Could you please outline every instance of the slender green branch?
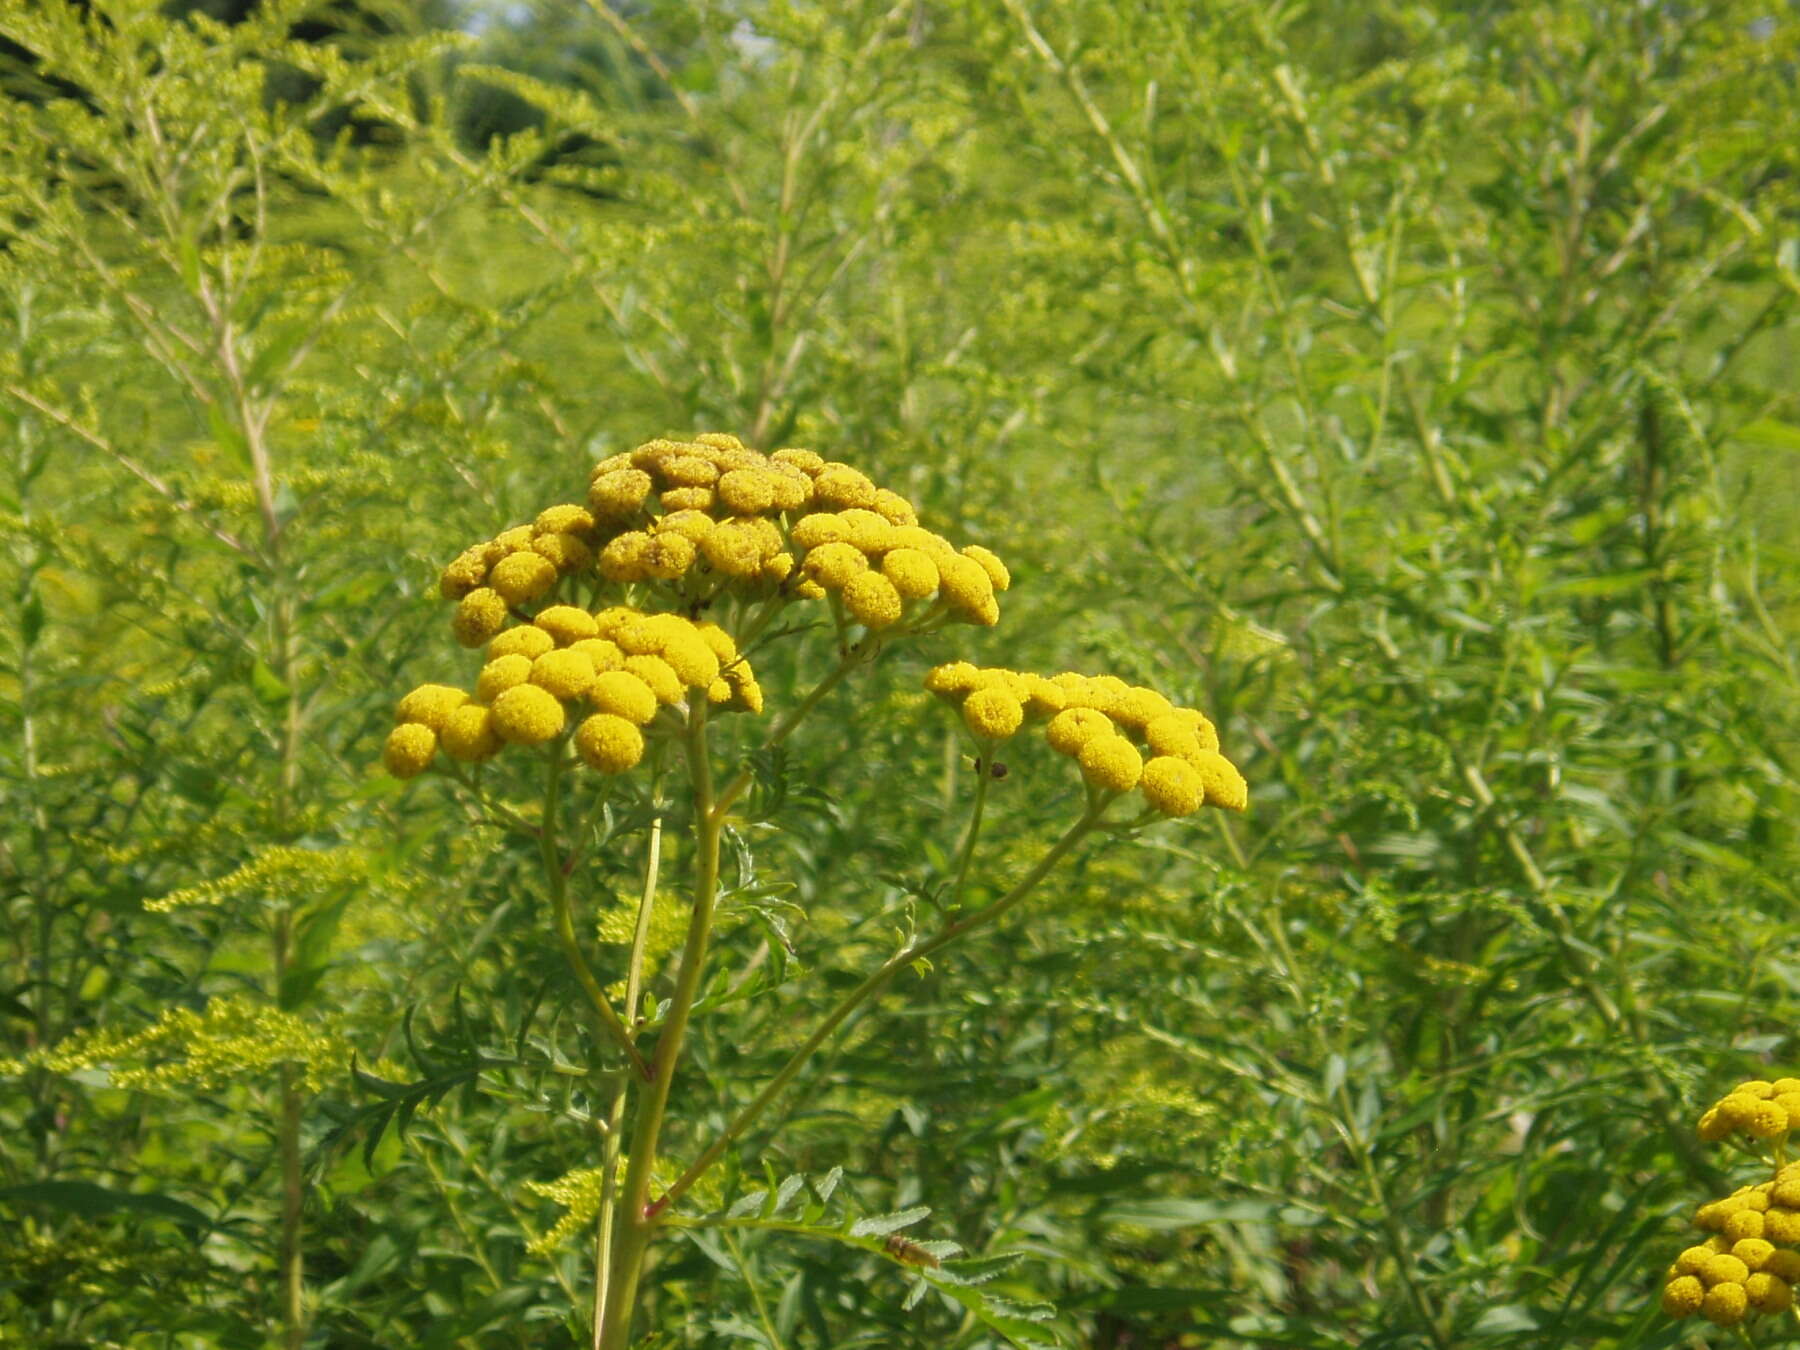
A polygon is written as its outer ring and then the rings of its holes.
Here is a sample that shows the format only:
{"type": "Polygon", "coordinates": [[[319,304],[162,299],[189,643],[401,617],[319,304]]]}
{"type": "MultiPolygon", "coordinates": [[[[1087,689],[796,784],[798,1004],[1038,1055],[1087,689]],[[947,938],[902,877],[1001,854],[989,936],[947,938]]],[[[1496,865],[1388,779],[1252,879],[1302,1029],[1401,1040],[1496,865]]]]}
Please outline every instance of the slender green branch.
{"type": "Polygon", "coordinates": [[[986,760],[978,762],[977,782],[969,822],[946,906],[952,910],[958,908],[983,821],[984,809],[991,778],[991,766],[986,760]]]}
{"type": "Polygon", "coordinates": [[[567,880],[556,837],[563,755],[559,746],[550,756],[547,780],[544,823],[540,836],[543,864],[553,903],[555,931],[566,960],[592,1007],[603,1034],[617,1044],[641,1076],[648,1078],[651,1071],[636,1047],[583,955],[574,927],[567,880]]]}
{"type": "Polygon", "coordinates": [[[1103,805],[1088,809],[1009,892],[983,909],[949,924],[930,937],[914,941],[879,967],[832,1009],[757,1096],[747,1104],[654,1205],[659,1212],[675,1202],[720,1158],[729,1145],[754,1123],[804,1067],[810,1058],[852,1014],[881,992],[901,971],[930,956],[971,932],[991,924],[1025,898],[1061,860],[1098,824],[1103,805]]]}

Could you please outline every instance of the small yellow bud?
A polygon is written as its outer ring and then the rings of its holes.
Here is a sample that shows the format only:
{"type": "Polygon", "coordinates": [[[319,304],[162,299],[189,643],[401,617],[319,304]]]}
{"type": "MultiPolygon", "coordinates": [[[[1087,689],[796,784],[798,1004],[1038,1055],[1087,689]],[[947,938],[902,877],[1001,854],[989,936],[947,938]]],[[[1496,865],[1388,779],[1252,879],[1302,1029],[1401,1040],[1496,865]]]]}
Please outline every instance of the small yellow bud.
{"type": "Polygon", "coordinates": [[[521,655],[532,660],[553,648],[556,641],[546,631],[532,625],[519,625],[500,633],[487,645],[487,656],[490,661],[509,655],[521,655]]]}
{"type": "Polygon", "coordinates": [[[596,637],[583,639],[572,644],[569,650],[580,652],[587,656],[597,674],[622,669],[624,654],[614,642],[604,638],[596,637]]]}
{"type": "Polygon", "coordinates": [[[593,682],[597,674],[591,661],[584,653],[570,649],[549,652],[532,662],[530,681],[559,699],[567,701],[581,697],[593,682]]]}
{"type": "Polygon", "coordinates": [[[1701,1306],[1701,1314],[1720,1327],[1733,1327],[1741,1322],[1746,1313],[1748,1300],[1744,1285],[1736,1282],[1726,1282],[1714,1286],[1707,1290],[1701,1306]]]}
{"type": "Polygon", "coordinates": [[[490,705],[499,694],[530,679],[533,661],[521,654],[509,654],[488,662],[479,673],[476,682],[476,697],[482,702],[490,705]]]}
{"type": "Polygon", "coordinates": [[[407,722],[394,727],[386,739],[383,754],[384,765],[393,776],[403,779],[409,779],[423,772],[431,763],[437,749],[438,737],[431,728],[420,723],[407,722]]]}
{"type": "Polygon", "coordinates": [[[591,546],[576,535],[568,533],[552,533],[537,536],[532,540],[531,551],[547,560],[561,575],[570,575],[586,569],[595,560],[591,546]]]}
{"type": "Polygon", "coordinates": [[[572,504],[565,504],[548,507],[538,515],[533,523],[534,533],[538,535],[555,534],[587,535],[594,531],[596,523],[591,513],[580,506],[572,504]]]}
{"type": "Polygon", "coordinates": [[[895,527],[875,511],[853,508],[839,513],[846,531],[846,542],[873,559],[896,547],[895,527]]]}
{"type": "Polygon", "coordinates": [[[437,684],[425,684],[411,691],[400,700],[396,708],[395,721],[423,724],[434,732],[440,732],[451,712],[469,700],[469,695],[461,689],[437,684]]]}
{"type": "Polygon", "coordinates": [[[1800,1092],[1785,1092],[1777,1095],[1773,1100],[1774,1104],[1784,1110],[1788,1117],[1790,1129],[1800,1128],[1800,1092]]]}
{"type": "Polygon", "coordinates": [[[1747,1095],[1760,1100],[1767,1100],[1775,1096],[1775,1088],[1773,1083],[1765,1080],[1748,1080],[1735,1086],[1731,1091],[1731,1095],[1747,1095]]]}
{"type": "Polygon", "coordinates": [[[1698,1272],[1701,1281],[1710,1287],[1725,1282],[1742,1283],[1749,1273],[1748,1268],[1740,1258],[1726,1253],[1720,1253],[1709,1257],[1698,1272]]]}
{"type": "Polygon", "coordinates": [[[1063,690],[1041,675],[1032,674],[1025,677],[1024,699],[1027,716],[1035,718],[1049,717],[1064,710],[1067,705],[1067,698],[1063,690]]]}
{"type": "Polygon", "coordinates": [[[1683,1275],[1669,1281],[1662,1292],[1661,1309],[1666,1315],[1677,1318],[1689,1316],[1701,1309],[1705,1296],[1705,1288],[1698,1279],[1690,1275],[1683,1275]]]}
{"type": "Polygon", "coordinates": [[[962,555],[973,560],[984,569],[989,578],[994,591],[1003,592],[1009,589],[1011,579],[1009,571],[1000,558],[991,551],[980,545],[968,545],[961,550],[962,555]]]}
{"type": "Polygon", "coordinates": [[[770,510],[774,502],[775,491],[769,474],[751,469],[734,469],[719,477],[717,485],[717,500],[730,513],[740,515],[756,515],[770,510]]]}
{"type": "Polygon", "coordinates": [[[1173,715],[1187,722],[1196,737],[1202,750],[1217,750],[1221,747],[1214,723],[1196,710],[1178,707],[1173,715]]]}
{"type": "Polygon", "coordinates": [[[850,507],[873,508],[877,498],[876,486],[860,471],[845,465],[824,468],[814,479],[815,498],[822,504],[839,509],[850,507]]]}
{"type": "Polygon", "coordinates": [[[705,622],[695,625],[698,634],[714,653],[722,665],[728,664],[738,658],[738,650],[735,640],[729,632],[715,623],[705,622]]]}
{"type": "Polygon", "coordinates": [[[1200,773],[1205,786],[1207,804],[1241,812],[1247,809],[1248,802],[1247,785],[1241,774],[1232,763],[1216,751],[1202,751],[1197,761],[1192,761],[1200,773]]]}
{"type": "Polygon", "coordinates": [[[801,471],[790,467],[774,465],[767,477],[772,496],[772,509],[779,512],[790,513],[804,510],[813,500],[814,491],[811,478],[801,471]]]}
{"type": "Polygon", "coordinates": [[[1024,713],[1020,701],[1010,693],[998,688],[980,689],[969,694],[962,707],[962,715],[969,730],[979,741],[996,742],[1014,735],[1023,723],[1024,713]]]}
{"type": "Polygon", "coordinates": [[[491,569],[487,583],[510,604],[524,605],[541,598],[556,582],[558,569],[538,552],[527,551],[510,554],[491,569]]]}
{"type": "Polygon", "coordinates": [[[488,565],[483,550],[478,548],[465,551],[449,564],[440,575],[439,590],[442,597],[448,599],[459,599],[482,584],[487,575],[488,565]]]}
{"type": "Polygon", "coordinates": [[[677,510],[654,521],[655,534],[671,533],[681,535],[697,547],[716,526],[716,522],[702,510],[677,510]]]}
{"type": "Polygon", "coordinates": [[[1749,1271],[1754,1272],[1762,1270],[1767,1264],[1775,1249],[1772,1243],[1760,1237],[1753,1236],[1734,1241],[1730,1254],[1741,1260],[1749,1271]]]}
{"type": "Polygon", "coordinates": [[[940,575],[940,592],[958,618],[985,626],[993,626],[998,620],[998,607],[988,573],[976,562],[959,554],[938,560],[940,575]]]}
{"type": "Polygon", "coordinates": [[[535,617],[533,624],[550,635],[558,646],[570,646],[580,640],[596,637],[598,631],[593,615],[583,609],[569,605],[554,605],[546,608],[535,617]]]}
{"type": "Polygon", "coordinates": [[[980,672],[970,662],[960,660],[935,667],[928,672],[923,681],[923,687],[929,692],[944,698],[958,699],[978,686],[980,672]]]}
{"type": "Polygon", "coordinates": [[[1759,1312],[1773,1314],[1787,1310],[1793,1304],[1793,1294],[1790,1284],[1780,1277],[1769,1273],[1753,1273],[1744,1283],[1747,1302],[1759,1312]]]}
{"type": "Polygon", "coordinates": [[[1676,1258],[1675,1265],[1683,1273],[1698,1276],[1708,1260],[1720,1253],[1714,1246],[1702,1244],[1693,1246],[1683,1250],[1676,1258]]]}
{"type": "Polygon", "coordinates": [[[644,738],[638,727],[624,717],[604,712],[589,716],[579,725],[575,734],[576,748],[585,762],[591,767],[604,773],[621,773],[635,766],[642,758],[645,746],[644,738]]]}
{"type": "Polygon", "coordinates": [[[763,559],[759,540],[738,523],[725,523],[717,526],[701,543],[701,553],[712,568],[727,577],[747,579],[758,575],[763,559]]]}
{"type": "Polygon", "coordinates": [[[867,557],[848,542],[833,542],[823,544],[809,550],[803,560],[802,569],[805,576],[833,591],[842,588],[849,578],[870,568],[867,557]]]}
{"type": "Polygon", "coordinates": [[[1164,815],[1175,817],[1190,815],[1199,810],[1205,800],[1205,784],[1198,770],[1184,759],[1161,755],[1149,759],[1144,768],[1141,789],[1149,804],[1164,815]]]}
{"type": "Polygon", "coordinates": [[[1765,1220],[1763,1214],[1749,1209],[1744,1209],[1730,1215],[1725,1219],[1720,1231],[1723,1237],[1733,1242],[1743,1239],[1761,1238],[1764,1232],[1765,1220]]]}
{"type": "Polygon", "coordinates": [[[622,669],[598,675],[587,691],[588,700],[602,712],[618,715],[637,725],[646,724],[655,717],[659,704],[655,693],[639,676],[622,669]]]}
{"type": "Polygon", "coordinates": [[[786,448],[776,450],[770,455],[770,459],[777,463],[790,465],[801,470],[811,476],[818,474],[824,467],[824,460],[813,451],[799,448],[786,448]]]}
{"type": "Polygon", "coordinates": [[[1715,1105],[1706,1111],[1700,1119],[1697,1129],[1698,1136],[1704,1142],[1716,1142],[1728,1136],[1732,1129],[1731,1122],[1724,1117],[1715,1105]]]}
{"type": "Polygon", "coordinates": [[[850,530],[846,523],[835,513],[820,512],[803,516],[793,527],[790,534],[792,542],[801,549],[814,549],[828,543],[849,542],[850,530]]]}
{"type": "Polygon", "coordinates": [[[685,488],[709,488],[720,481],[719,470],[710,460],[697,455],[672,455],[662,460],[658,466],[659,475],[667,487],[676,489],[685,488]]]}
{"type": "Polygon", "coordinates": [[[468,703],[454,710],[441,733],[442,748],[454,759],[464,762],[478,762],[491,757],[503,747],[493,724],[491,709],[480,703],[468,703]]]}
{"type": "Polygon", "coordinates": [[[1102,791],[1119,792],[1129,791],[1141,778],[1143,763],[1140,753],[1129,740],[1115,732],[1095,737],[1082,746],[1077,756],[1084,780],[1091,786],[1102,791]]]}
{"type": "Polygon", "coordinates": [[[1052,717],[1046,728],[1046,738],[1051,747],[1061,753],[1077,757],[1084,747],[1095,739],[1116,734],[1113,724],[1104,714],[1092,709],[1075,707],[1066,709],[1052,717]]]}
{"type": "Polygon", "coordinates": [[[1754,1112],[1745,1127],[1748,1133],[1757,1138],[1768,1139],[1787,1134],[1789,1128],[1787,1111],[1775,1101],[1765,1100],[1758,1103],[1754,1112]]]}
{"type": "Polygon", "coordinates": [[[1800,1253],[1790,1249],[1777,1247],[1763,1267],[1763,1272],[1776,1276],[1791,1285],[1800,1279],[1800,1253]]]}
{"type": "Polygon", "coordinates": [[[594,517],[599,520],[616,522],[629,519],[641,510],[653,486],[651,477],[639,468],[614,469],[596,477],[590,485],[588,503],[594,517]]]}
{"type": "Polygon", "coordinates": [[[467,593],[459,603],[452,619],[452,631],[460,645],[471,648],[480,646],[499,633],[507,618],[507,603],[497,591],[486,586],[467,593]]]}
{"type": "Polygon", "coordinates": [[[875,495],[873,509],[893,524],[903,526],[917,526],[918,516],[912,504],[904,497],[887,489],[878,489],[875,495]]]}
{"type": "Polygon", "coordinates": [[[716,655],[697,632],[690,626],[685,631],[669,634],[660,645],[658,653],[685,686],[704,689],[720,676],[720,663],[716,655]]]}
{"type": "Polygon", "coordinates": [[[1761,1236],[1774,1243],[1782,1245],[1800,1245],[1800,1210],[1784,1205],[1773,1206],[1762,1214],[1764,1224],[1761,1236]]]}
{"type": "Polygon", "coordinates": [[[714,504],[715,494],[711,487],[695,486],[669,489],[660,494],[660,503],[666,513],[671,514],[686,511],[709,511],[714,504]]]}
{"type": "Polygon", "coordinates": [[[683,684],[671,666],[660,657],[652,655],[634,655],[627,657],[624,663],[624,670],[636,676],[653,692],[659,703],[672,705],[682,701],[683,684]]]}
{"type": "Polygon", "coordinates": [[[674,580],[684,575],[696,560],[698,551],[694,543],[680,533],[664,533],[652,536],[642,555],[642,568],[646,577],[659,580],[674,580]]]}
{"type": "Polygon", "coordinates": [[[894,585],[880,572],[862,570],[844,581],[842,593],[845,608],[856,621],[873,630],[889,627],[900,619],[903,607],[901,597],[894,585]]]}
{"type": "Polygon", "coordinates": [[[492,705],[493,726],[498,735],[508,743],[530,745],[546,742],[562,732],[565,722],[564,708],[554,695],[534,684],[527,683],[510,688],[499,694],[492,705]]]}
{"type": "Polygon", "coordinates": [[[600,574],[609,580],[620,582],[631,582],[645,579],[648,575],[647,560],[653,537],[646,532],[633,530],[616,536],[601,551],[597,565],[600,574]]]}
{"type": "Polygon", "coordinates": [[[903,598],[910,600],[926,598],[934,594],[939,586],[939,576],[936,564],[920,550],[902,547],[886,552],[881,564],[881,571],[903,598]]]}

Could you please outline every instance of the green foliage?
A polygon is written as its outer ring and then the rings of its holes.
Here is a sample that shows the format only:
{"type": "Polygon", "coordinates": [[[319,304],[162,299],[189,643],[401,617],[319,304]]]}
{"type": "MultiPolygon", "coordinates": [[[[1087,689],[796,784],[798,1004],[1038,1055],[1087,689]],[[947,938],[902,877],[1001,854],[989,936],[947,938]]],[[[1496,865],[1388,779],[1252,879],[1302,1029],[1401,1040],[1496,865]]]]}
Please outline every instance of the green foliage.
{"type": "MultiPolygon", "coordinates": [[[[39,1345],[297,1345],[572,1346],[588,1336],[583,1242],[549,1242],[606,1110],[575,983],[546,944],[536,856],[429,781],[404,789],[372,772],[396,693],[437,670],[436,569],[605,455],[656,432],[719,429],[865,462],[944,528],[990,541],[1021,581],[979,660],[1118,672],[1208,709],[1252,786],[1249,819],[1151,833],[1081,861],[991,944],[946,952],[863,1014],[682,1208],[648,1306],[654,1345],[1676,1345],[1653,1303],[1693,1204],[1729,1187],[1691,1132],[1699,1107],[1737,1079],[1794,1070],[1795,680],[1800,185],[1793,80],[1800,24],[1756,6],[875,4],[595,5],[430,32],[415,7],[259,4],[235,24],[116,3],[0,6],[0,408],[6,625],[0,832],[0,1339],[39,1345]],[[858,1222],[930,1207],[933,1265],[858,1222]]],[[[693,1031],[693,1090],[656,1166],[677,1171],[945,891],[973,773],[906,658],[876,667],[758,770],[693,1031]]],[[[992,789],[966,905],[989,902],[1025,868],[1075,790],[1024,749],[992,789]]],[[[591,826],[582,919],[619,981],[649,795],[591,826]]],[[[764,685],[804,688],[823,671],[796,643],[770,647],[764,685]]]]}

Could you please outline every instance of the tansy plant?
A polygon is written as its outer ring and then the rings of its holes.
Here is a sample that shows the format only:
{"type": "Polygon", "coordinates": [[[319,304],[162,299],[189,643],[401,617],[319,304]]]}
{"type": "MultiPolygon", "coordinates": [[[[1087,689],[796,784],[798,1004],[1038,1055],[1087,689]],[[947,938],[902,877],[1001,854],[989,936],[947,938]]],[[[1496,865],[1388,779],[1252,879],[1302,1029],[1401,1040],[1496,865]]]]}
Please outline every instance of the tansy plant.
{"type": "MultiPolygon", "coordinates": [[[[658,1237],[698,1221],[680,1203],[849,1018],[900,974],[1013,910],[1085,838],[1102,827],[1136,826],[1214,805],[1242,811],[1247,789],[1204,715],[1112,676],[1038,675],[952,662],[929,671],[925,687],[958,708],[982,767],[940,926],[906,940],[811,1029],[784,1065],[691,1160],[665,1167],[659,1151],[706,962],[720,889],[720,841],[753,778],[749,755],[777,748],[846,676],[893,643],[959,623],[994,626],[1011,577],[1001,560],[980,545],[958,546],[921,525],[911,504],[854,468],[796,448],[763,455],[725,434],[653,441],[594,466],[584,504],[560,504],[465,551],[445,568],[440,582],[458,643],[485,653],[469,687],[430,683],[403,696],[383,754],[388,770],[405,779],[433,770],[452,777],[487,818],[532,840],[541,859],[551,933],[585,997],[594,1035],[588,1068],[601,1103],[598,1165],[541,1188],[571,1211],[558,1233],[595,1223],[594,1345],[604,1350],[628,1345],[647,1259],[658,1237]],[[1052,749],[1075,760],[1086,789],[1076,820],[996,901],[969,911],[960,907],[999,744],[1039,726],[1052,749]],[[647,801],[642,895],[623,972],[596,967],[599,920],[582,893],[582,861],[603,813],[647,801]],[[663,814],[691,828],[689,894],[671,985],[652,998],[645,957],[661,914],[656,903],[663,814]],[[759,647],[808,630],[807,607],[828,614],[838,660],[809,692],[765,691],[755,669],[759,647]],[[536,763],[542,797],[530,807],[502,799],[483,767],[500,755],[536,763]],[[681,783],[685,806],[663,796],[664,780],[681,783]]],[[[885,1252],[957,1296],[951,1245],[899,1240],[895,1222],[846,1223],[840,1236],[885,1252]]],[[[813,1187],[807,1198],[813,1217],[826,1213],[832,1187],[813,1187]]],[[[766,1202],[769,1218],[800,1189],[790,1184],[766,1202]]]]}
{"type": "Polygon", "coordinates": [[[1787,1160],[1789,1132],[1800,1127],[1800,1077],[1742,1082],[1702,1115],[1697,1130],[1703,1142],[1729,1142],[1755,1161],[1767,1179],[1739,1187],[1730,1195],[1700,1206],[1693,1222],[1712,1236],[1683,1250],[1666,1272],[1661,1298],[1662,1310],[1673,1317],[1701,1316],[1721,1327],[1734,1328],[1746,1344],[1786,1337],[1794,1328],[1794,1283],[1800,1279],[1800,1161],[1787,1160]]]}

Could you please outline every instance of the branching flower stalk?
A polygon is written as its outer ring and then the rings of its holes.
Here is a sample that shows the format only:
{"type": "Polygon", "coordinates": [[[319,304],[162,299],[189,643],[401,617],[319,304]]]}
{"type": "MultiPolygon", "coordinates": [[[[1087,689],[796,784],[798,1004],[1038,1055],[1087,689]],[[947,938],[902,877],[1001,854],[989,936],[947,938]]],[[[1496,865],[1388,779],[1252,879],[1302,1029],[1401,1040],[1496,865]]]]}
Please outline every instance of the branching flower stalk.
{"type": "Polygon", "coordinates": [[[975,544],[960,549],[921,525],[910,503],[853,468],[795,448],[764,456],[730,436],[707,433],[690,441],[654,440],[595,466],[585,505],[560,504],[467,550],[445,568],[439,589],[457,604],[451,627],[461,645],[486,649],[473,689],[427,683],[401,698],[383,755],[388,770],[405,779],[435,768],[473,797],[471,812],[502,823],[536,848],[545,878],[551,932],[592,1015],[588,1078],[612,1091],[606,1110],[589,1115],[600,1137],[595,1237],[594,1350],[622,1350],[630,1344],[653,1244],[674,1222],[673,1208],[797,1079],[817,1053],[905,970],[998,921],[1034,892],[1127,793],[1142,797],[1117,823],[1131,827],[1213,806],[1244,810],[1248,790],[1203,714],[1112,676],[1035,675],[955,661],[931,670],[925,688],[958,709],[981,768],[968,825],[946,884],[945,917],[935,931],[907,942],[830,1009],[771,1078],[659,1196],[653,1191],[690,1023],[704,987],[720,892],[720,840],[754,778],[745,745],[728,740],[728,714],[763,715],[766,698],[746,652],[823,626],[812,622],[773,626],[790,606],[825,601],[837,650],[836,664],[750,745],[763,754],[782,746],[806,718],[896,640],[937,633],[953,622],[993,626],[1012,577],[1000,558],[975,544]],[[619,1013],[584,948],[581,863],[599,811],[630,788],[631,770],[678,759],[684,764],[693,850],[687,925],[666,1001],[651,1023],[640,1019],[665,804],[651,785],[649,846],[619,1013]],[[1003,896],[968,914],[959,907],[981,832],[999,746],[1038,723],[1051,750],[1077,761],[1087,792],[1076,821],[1003,896]],[[538,824],[484,790],[492,780],[469,772],[511,747],[537,751],[543,766],[538,824]],[[565,814],[580,822],[573,840],[562,837],[565,814]]]}

